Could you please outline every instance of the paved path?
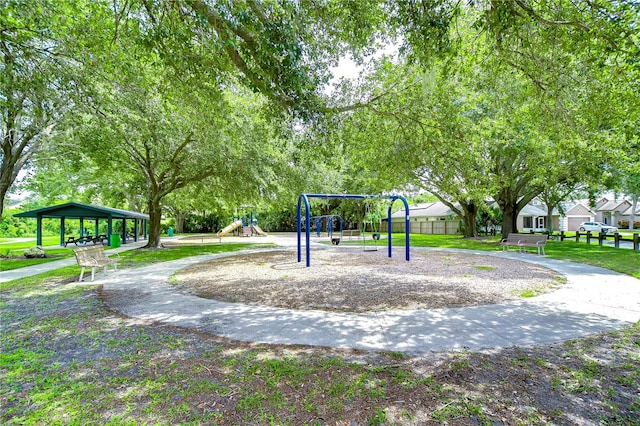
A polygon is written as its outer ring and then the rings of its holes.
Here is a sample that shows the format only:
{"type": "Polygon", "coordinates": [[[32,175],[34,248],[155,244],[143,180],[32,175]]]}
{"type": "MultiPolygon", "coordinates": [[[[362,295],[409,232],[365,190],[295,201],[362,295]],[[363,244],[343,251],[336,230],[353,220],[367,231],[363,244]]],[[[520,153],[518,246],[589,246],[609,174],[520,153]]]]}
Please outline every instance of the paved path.
{"type": "MultiPolygon", "coordinates": [[[[110,274],[104,280],[99,273],[94,284],[102,284],[107,304],[127,316],[176,326],[196,329],[237,340],[277,344],[293,344],[396,351],[410,353],[462,349],[475,350],[557,342],[619,328],[640,321],[640,280],[607,270],[576,263],[563,262],[529,254],[449,250],[521,260],[545,266],[567,276],[567,283],[558,290],[532,299],[487,306],[425,310],[400,310],[375,313],[335,313],[316,310],[292,310],[241,305],[200,298],[180,292],[167,279],[176,271],[189,265],[220,257],[235,256],[239,253],[198,256],[110,274]]],[[[0,273],[0,282],[40,273],[76,263],[72,258],[0,273]]],[[[139,247],[145,243],[132,243],[108,251],[114,253],[139,247]]],[[[289,247],[295,259],[294,241],[276,238],[275,242],[289,247]]]]}
{"type": "Polygon", "coordinates": [[[127,316],[207,332],[237,340],[276,344],[293,344],[407,352],[412,353],[461,349],[475,350],[565,341],[603,331],[615,330],[640,320],[640,280],[603,269],[575,263],[563,262],[528,254],[466,251],[473,254],[512,258],[543,265],[566,276],[568,282],[558,290],[532,299],[487,306],[425,310],[400,310],[375,313],[339,313],[314,310],[291,310],[260,306],[248,306],[205,299],[183,293],[168,283],[168,277],[178,270],[192,264],[237,254],[199,256],[155,265],[130,271],[119,272],[117,280],[112,276],[102,282],[107,304],[127,316]]]}

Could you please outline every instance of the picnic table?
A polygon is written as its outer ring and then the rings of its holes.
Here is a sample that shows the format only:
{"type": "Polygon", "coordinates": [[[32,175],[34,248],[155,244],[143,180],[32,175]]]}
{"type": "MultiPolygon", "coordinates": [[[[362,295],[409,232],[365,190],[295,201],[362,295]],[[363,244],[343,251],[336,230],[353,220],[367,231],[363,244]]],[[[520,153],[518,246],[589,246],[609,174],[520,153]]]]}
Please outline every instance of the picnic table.
{"type": "Polygon", "coordinates": [[[73,243],[75,245],[81,244],[85,244],[91,242],[95,245],[99,243],[104,244],[105,241],[109,242],[106,234],[100,234],[96,236],[89,235],[77,237],[74,236],[68,237],[64,244],[65,248],[69,244],[73,243]]]}

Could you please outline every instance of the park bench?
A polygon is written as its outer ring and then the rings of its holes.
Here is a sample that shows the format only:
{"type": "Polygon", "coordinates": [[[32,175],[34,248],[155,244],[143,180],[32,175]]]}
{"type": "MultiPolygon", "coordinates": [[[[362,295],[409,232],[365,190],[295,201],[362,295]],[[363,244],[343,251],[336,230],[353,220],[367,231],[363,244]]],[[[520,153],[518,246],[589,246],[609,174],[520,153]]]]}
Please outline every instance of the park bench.
{"type": "Polygon", "coordinates": [[[104,267],[103,273],[105,277],[106,275],[108,265],[113,264],[114,266],[114,270],[117,271],[117,264],[119,259],[114,259],[107,257],[103,245],[93,245],[95,246],[82,247],[74,250],[74,252],[78,265],[82,267],[79,281],[82,281],[84,276],[85,268],[91,268],[91,281],[94,281],[95,276],[95,272],[98,267],[104,267]]]}
{"type": "Polygon", "coordinates": [[[505,252],[511,246],[517,247],[519,252],[525,252],[527,247],[532,247],[537,249],[538,256],[539,254],[545,255],[545,249],[544,249],[548,236],[545,234],[540,235],[532,234],[509,233],[507,238],[502,240],[501,243],[505,252]]]}

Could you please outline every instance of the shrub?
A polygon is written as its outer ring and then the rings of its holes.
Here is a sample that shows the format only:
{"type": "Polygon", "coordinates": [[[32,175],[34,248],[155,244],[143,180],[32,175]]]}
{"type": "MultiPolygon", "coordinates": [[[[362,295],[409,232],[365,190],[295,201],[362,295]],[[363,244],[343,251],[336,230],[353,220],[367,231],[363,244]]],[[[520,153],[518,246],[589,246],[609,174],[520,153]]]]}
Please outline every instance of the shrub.
{"type": "MultiPolygon", "coordinates": [[[[627,220],[620,220],[618,223],[618,227],[621,229],[628,229],[629,225],[629,221],[627,220]]],[[[640,229],[640,221],[634,221],[633,224],[633,229],[640,229]]]]}

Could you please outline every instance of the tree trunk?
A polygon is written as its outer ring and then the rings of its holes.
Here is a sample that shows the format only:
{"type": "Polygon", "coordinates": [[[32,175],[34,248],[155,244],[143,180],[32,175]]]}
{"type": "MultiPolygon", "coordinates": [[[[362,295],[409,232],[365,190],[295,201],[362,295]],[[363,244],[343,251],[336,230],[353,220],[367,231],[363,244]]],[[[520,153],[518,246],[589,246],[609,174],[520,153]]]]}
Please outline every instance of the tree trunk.
{"type": "Polygon", "coordinates": [[[547,213],[546,217],[547,225],[547,230],[550,235],[554,232],[553,221],[553,208],[551,205],[547,205],[547,213]]]}
{"type": "Polygon", "coordinates": [[[473,238],[478,236],[476,220],[475,219],[475,215],[471,215],[466,212],[463,216],[464,230],[464,238],[473,238]]]}
{"type": "Polygon", "coordinates": [[[630,216],[628,229],[630,230],[634,230],[634,222],[636,217],[635,213],[637,208],[638,202],[638,198],[639,198],[637,194],[632,195],[632,207],[630,216]]]}
{"type": "Polygon", "coordinates": [[[184,224],[186,216],[186,213],[182,212],[177,212],[175,216],[175,220],[176,222],[175,224],[176,228],[175,232],[179,234],[184,233],[184,224]]]}
{"type": "Polygon", "coordinates": [[[7,193],[15,180],[20,169],[25,162],[16,158],[11,158],[11,154],[9,151],[9,158],[3,151],[4,158],[2,159],[2,163],[0,167],[0,194],[2,201],[0,204],[0,221],[3,215],[5,198],[7,193]]]}
{"type": "Polygon", "coordinates": [[[517,210],[516,203],[510,202],[506,202],[502,208],[503,215],[502,228],[502,238],[507,238],[509,233],[518,233],[517,224],[517,210]]]}
{"type": "Polygon", "coordinates": [[[478,231],[476,218],[478,211],[478,206],[473,202],[468,203],[460,203],[463,210],[464,236],[466,238],[474,238],[478,236],[478,231]]]}
{"type": "Polygon", "coordinates": [[[162,209],[159,201],[152,200],[148,202],[149,224],[149,229],[148,242],[145,248],[149,248],[156,249],[160,247],[161,223],[162,209]]]}
{"type": "Polygon", "coordinates": [[[2,218],[3,212],[6,193],[7,193],[11,184],[11,182],[7,175],[6,179],[4,173],[2,173],[2,175],[0,179],[0,196],[2,197],[2,201],[0,203],[0,221],[2,218]]]}

